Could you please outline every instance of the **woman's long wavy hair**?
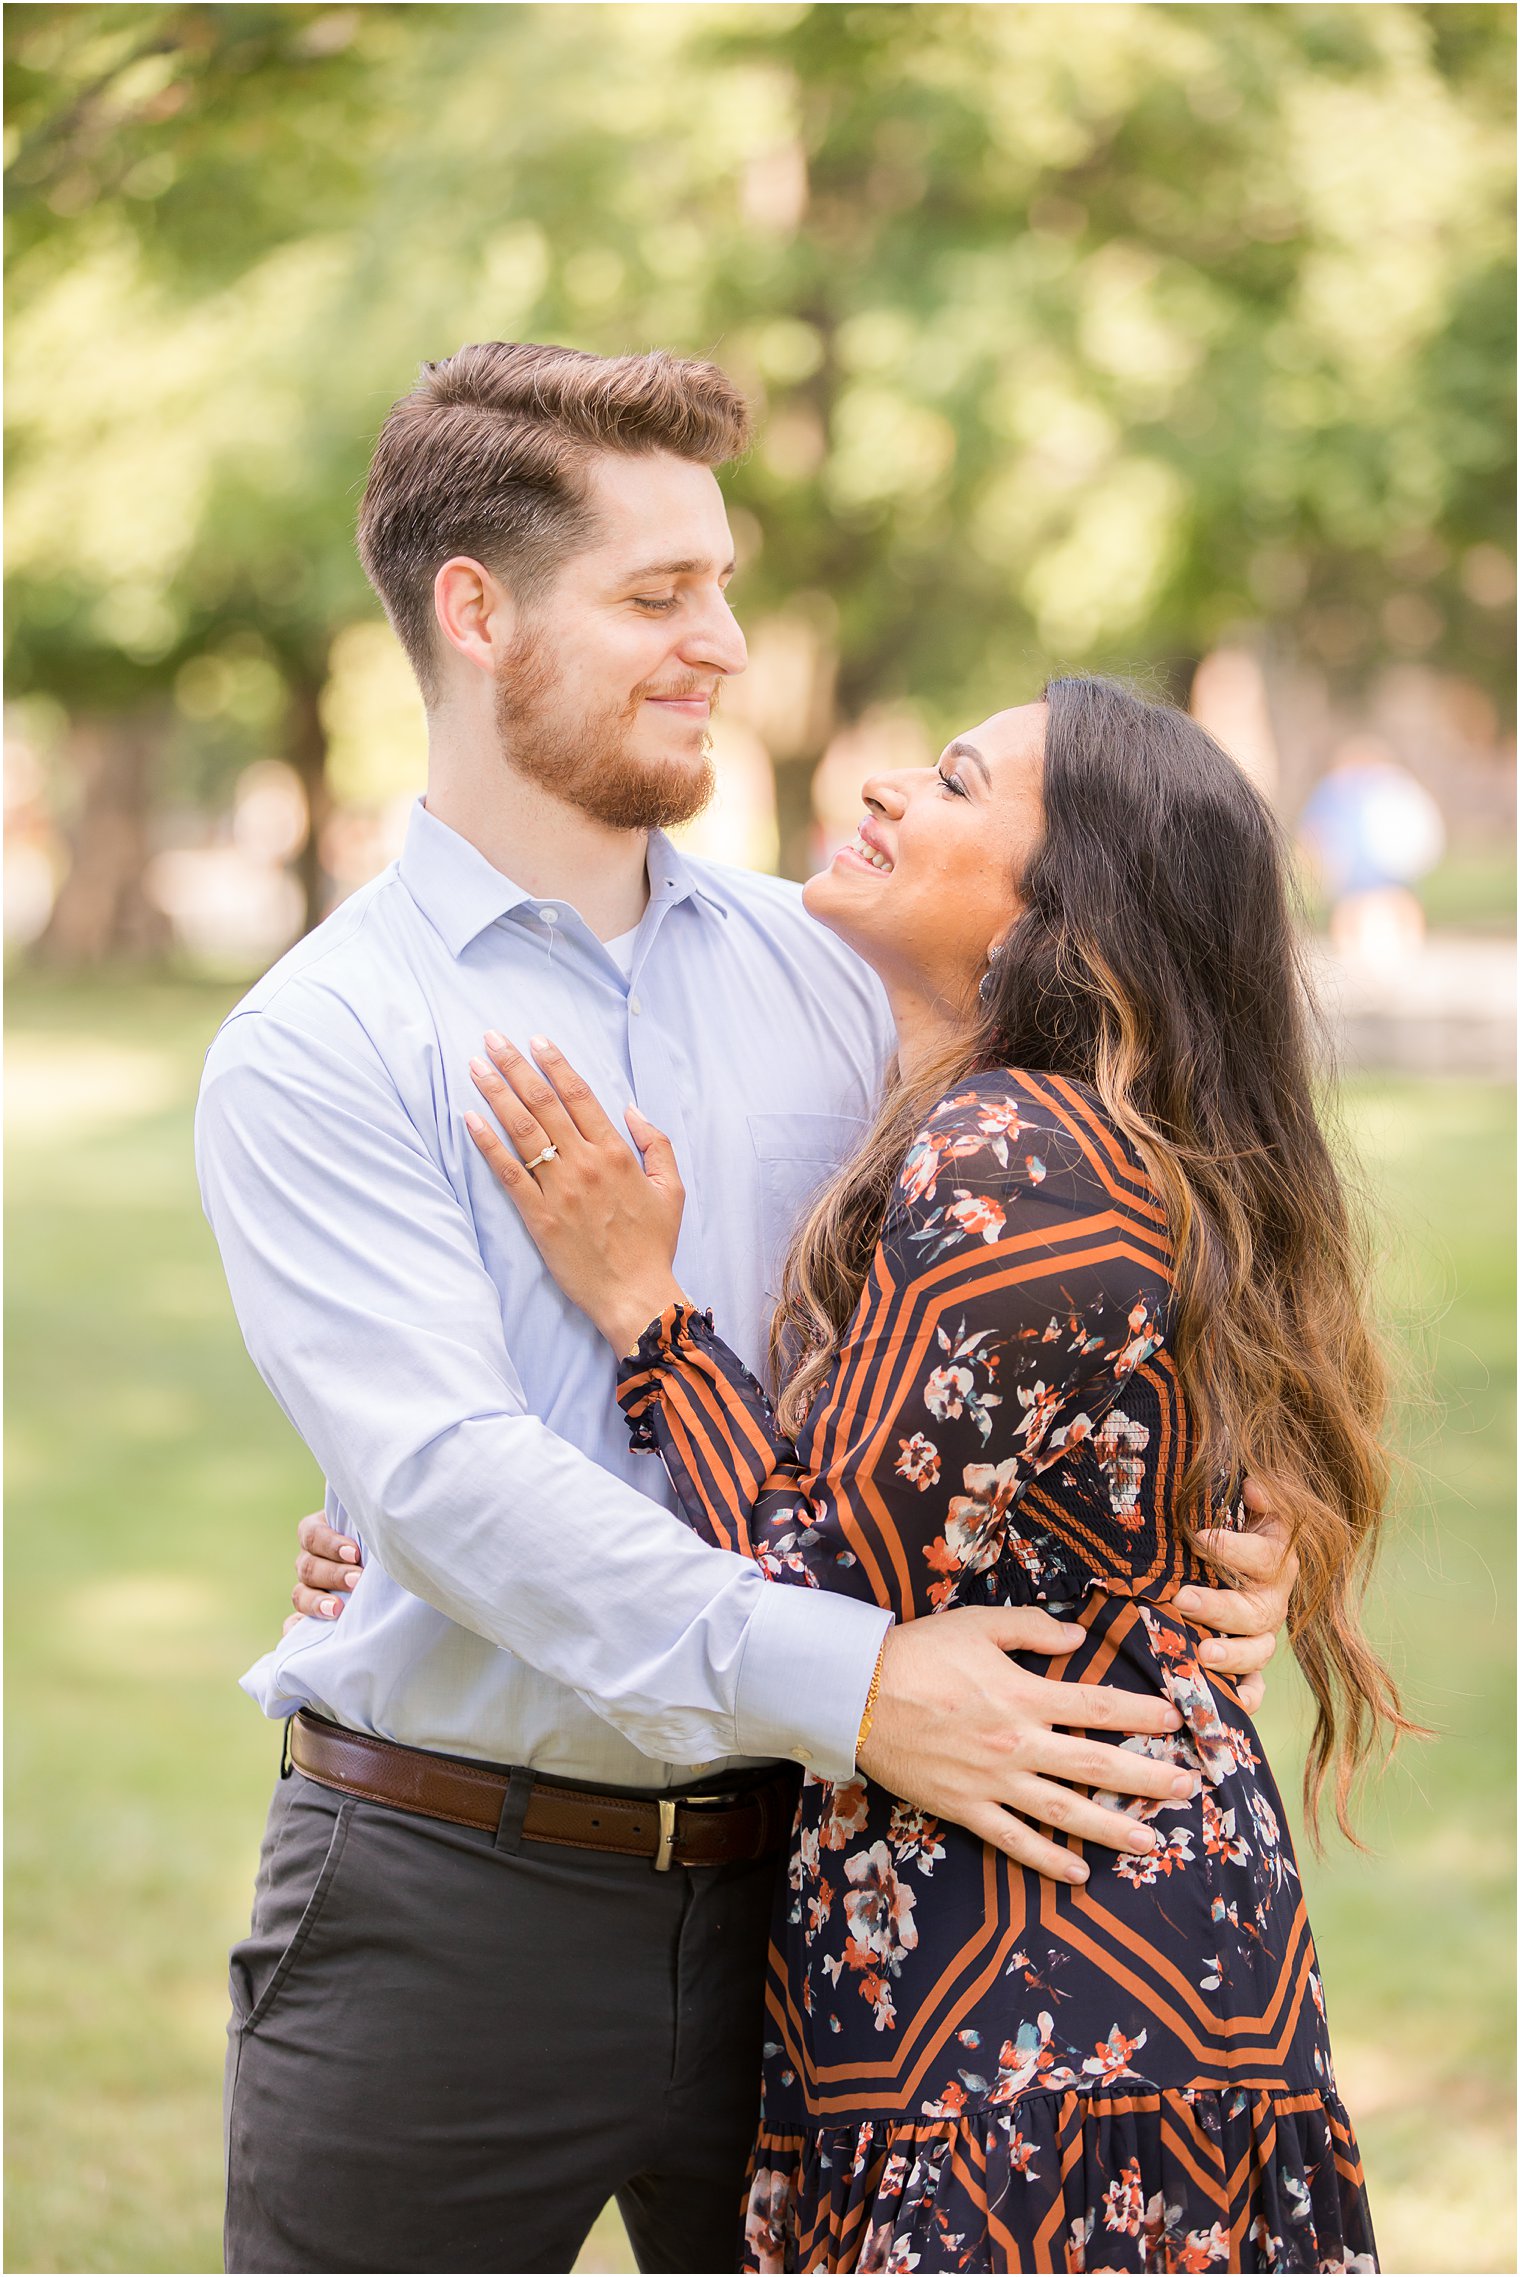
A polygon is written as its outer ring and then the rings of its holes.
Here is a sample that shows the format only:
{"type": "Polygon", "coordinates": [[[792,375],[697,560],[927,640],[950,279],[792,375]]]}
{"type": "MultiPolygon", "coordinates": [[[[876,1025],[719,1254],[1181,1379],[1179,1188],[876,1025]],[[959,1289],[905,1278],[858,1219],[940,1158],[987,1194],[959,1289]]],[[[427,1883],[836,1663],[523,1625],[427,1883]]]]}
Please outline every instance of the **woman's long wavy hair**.
{"type": "Polygon", "coordinates": [[[965,1039],[907,1083],[894,1070],[867,1142],[817,1199],[793,1240],[771,1336],[781,1424],[795,1434],[836,1354],[864,1284],[902,1158],[935,1101],[973,1072],[1002,1065],[1064,1075],[1091,1085],[1138,1151],[1167,1209],[1176,1261],[1171,1346],[1197,1440],[1182,1494],[1189,1527],[1207,1522],[1220,1476],[1255,1475],[1288,1525],[1301,1566],[1287,1628],[1317,1708],[1303,1786],[1312,1829],[1332,1770],[1336,1819],[1350,1838],[1349,1798],[1381,1734],[1410,1732],[1393,1679],[1361,1633],[1359,1614],[1390,1475],[1380,1438],[1386,1400],[1384,1367],[1367,1316],[1367,1261],[1313,1104],[1310,1008],[1280,831],[1266,802],[1218,745],[1188,716],[1104,679],[1069,677],[1047,685],[1043,839],[1018,885],[1020,909],[965,1039]]]}

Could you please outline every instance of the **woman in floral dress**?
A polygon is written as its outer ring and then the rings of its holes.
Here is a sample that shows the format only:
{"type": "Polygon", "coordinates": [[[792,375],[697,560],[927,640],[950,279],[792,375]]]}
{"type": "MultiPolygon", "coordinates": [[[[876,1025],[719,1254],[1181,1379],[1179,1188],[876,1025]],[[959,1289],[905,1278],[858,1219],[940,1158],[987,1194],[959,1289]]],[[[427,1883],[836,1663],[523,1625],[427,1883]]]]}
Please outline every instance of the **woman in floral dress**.
{"type": "MultiPolygon", "coordinates": [[[[1064,681],[949,747],[938,768],[872,779],[861,838],[807,889],[808,904],[882,974],[899,1027],[900,1064],[864,1151],[818,1199],[792,1250],[777,1326],[778,1408],[673,1279],[680,1188],[666,1142],[631,1116],[644,1171],[594,1105],[570,1112],[510,1053],[483,1089],[527,1160],[556,1145],[532,1177],[484,1121],[471,1126],[562,1284],[623,1354],[618,1395],[637,1444],[663,1457],[689,1523],[784,1584],[855,1592],[912,1621],[954,1605],[1036,1605],[1080,1626],[1081,1646],[1040,1672],[1169,1695],[1184,1720],[1175,1736],[1130,1741],[1194,1776],[1186,1798],[1129,1802],[1149,1847],[1087,1853],[1085,1881],[1049,1880],[870,1779],[804,1784],[771,1956],[762,2120],[746,2213],[747,2266],[759,2270],[1375,2270],[1359,2154],[1334,2081],[1320,1976],[1281,1800],[1233,1684],[1202,1667],[1177,1591],[1209,1578],[1193,1536],[1237,1517],[1236,1482],[1248,1462],[1291,1521],[1304,1579],[1289,1627],[1319,1710],[1308,1786],[1333,1778],[1337,1811],[1381,1724],[1401,1725],[1394,1689],[1356,1628],[1356,1593],[1381,1510],[1380,1383],[1339,1186],[1313,1115],[1301,999],[1275,826],[1250,784],[1190,720],[1102,681],[1064,681]]],[[[539,1067],[575,1092],[552,1048],[539,1067]]]]}

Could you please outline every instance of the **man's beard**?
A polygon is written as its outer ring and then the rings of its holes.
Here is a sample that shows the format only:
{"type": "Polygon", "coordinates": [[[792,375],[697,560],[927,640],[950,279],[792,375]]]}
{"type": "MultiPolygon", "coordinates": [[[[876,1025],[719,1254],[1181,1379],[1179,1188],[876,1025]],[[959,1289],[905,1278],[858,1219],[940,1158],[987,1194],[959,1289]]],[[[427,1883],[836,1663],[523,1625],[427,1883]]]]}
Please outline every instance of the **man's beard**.
{"type": "MultiPolygon", "coordinates": [[[[512,769],[566,804],[611,828],[630,831],[672,827],[692,819],[708,805],[716,783],[708,737],[690,759],[639,760],[629,748],[648,684],[638,687],[623,708],[577,719],[571,715],[545,640],[525,632],[513,643],[497,674],[495,698],[496,723],[503,757],[512,769]]],[[[689,675],[686,684],[659,691],[663,696],[696,693],[705,685],[697,675],[689,675]]]]}

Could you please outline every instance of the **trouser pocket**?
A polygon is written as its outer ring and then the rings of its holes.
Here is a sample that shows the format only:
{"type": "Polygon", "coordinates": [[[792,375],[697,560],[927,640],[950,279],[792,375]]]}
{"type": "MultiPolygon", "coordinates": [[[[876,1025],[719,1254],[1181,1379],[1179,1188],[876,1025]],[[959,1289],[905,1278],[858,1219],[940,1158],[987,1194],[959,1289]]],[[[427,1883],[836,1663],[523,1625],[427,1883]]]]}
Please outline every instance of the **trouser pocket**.
{"type": "Polygon", "coordinates": [[[267,2016],[321,1923],[341,1864],[357,1804],[296,1775],[281,1782],[272,1803],[262,1851],[249,1934],[232,1949],[229,1966],[229,1987],[235,2027],[244,2032],[255,2028],[267,2016]]]}

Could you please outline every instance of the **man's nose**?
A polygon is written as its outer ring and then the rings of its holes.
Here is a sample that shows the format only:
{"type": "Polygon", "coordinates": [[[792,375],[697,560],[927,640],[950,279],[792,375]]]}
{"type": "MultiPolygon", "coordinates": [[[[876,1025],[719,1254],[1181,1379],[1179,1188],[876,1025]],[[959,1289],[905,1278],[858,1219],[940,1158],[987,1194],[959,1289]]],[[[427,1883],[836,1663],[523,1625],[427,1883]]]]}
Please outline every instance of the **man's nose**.
{"type": "Polygon", "coordinates": [[[743,633],[724,595],[720,591],[702,613],[699,621],[691,627],[681,645],[681,656],[688,665],[714,670],[730,676],[743,672],[747,666],[747,649],[743,633]]]}

